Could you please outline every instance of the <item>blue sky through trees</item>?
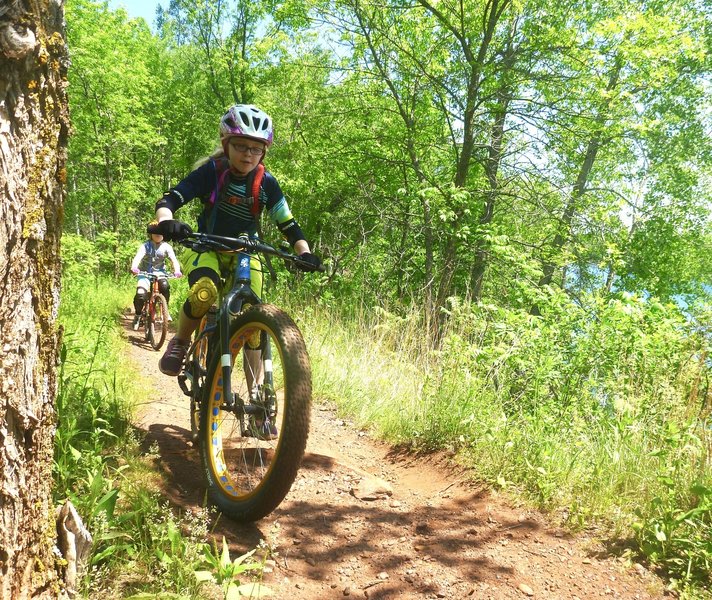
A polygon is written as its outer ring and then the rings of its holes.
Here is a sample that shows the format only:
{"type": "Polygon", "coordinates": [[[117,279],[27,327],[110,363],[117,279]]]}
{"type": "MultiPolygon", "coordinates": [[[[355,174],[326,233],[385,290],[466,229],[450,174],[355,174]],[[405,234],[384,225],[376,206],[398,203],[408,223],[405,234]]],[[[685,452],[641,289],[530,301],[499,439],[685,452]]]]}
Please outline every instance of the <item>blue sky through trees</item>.
{"type": "Polygon", "coordinates": [[[111,10],[115,10],[123,7],[131,18],[143,18],[153,30],[157,6],[161,5],[165,8],[168,1],[150,0],[109,0],[108,4],[111,10]]]}

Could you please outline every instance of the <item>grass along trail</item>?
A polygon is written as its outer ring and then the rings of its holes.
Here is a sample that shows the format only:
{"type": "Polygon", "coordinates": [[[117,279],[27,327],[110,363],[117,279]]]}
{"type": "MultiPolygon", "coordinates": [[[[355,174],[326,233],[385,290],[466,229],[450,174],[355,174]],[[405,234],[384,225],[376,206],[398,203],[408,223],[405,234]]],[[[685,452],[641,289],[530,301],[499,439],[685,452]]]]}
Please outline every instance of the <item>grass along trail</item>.
{"type": "MultiPolygon", "coordinates": [[[[441,455],[413,457],[375,441],[338,416],[333,408],[315,397],[307,452],[297,480],[282,505],[268,517],[254,524],[237,524],[215,513],[213,534],[219,543],[225,535],[233,558],[252,550],[264,539],[275,553],[266,566],[263,581],[277,599],[320,600],[335,598],[432,599],[484,599],[533,598],[587,600],[592,598],[655,599],[664,597],[662,582],[640,565],[630,565],[606,552],[598,542],[585,536],[573,536],[548,524],[542,514],[511,506],[500,495],[470,484],[466,475],[441,455]]],[[[142,332],[132,332],[130,315],[124,317],[127,353],[137,375],[147,383],[146,403],[139,407],[136,424],[145,434],[145,449],[154,445],[159,449],[155,465],[163,474],[163,493],[175,511],[192,511],[204,505],[204,490],[197,449],[190,442],[187,398],[181,393],[176,381],[161,374],[156,366],[160,355],[144,342],[142,332]]]]}

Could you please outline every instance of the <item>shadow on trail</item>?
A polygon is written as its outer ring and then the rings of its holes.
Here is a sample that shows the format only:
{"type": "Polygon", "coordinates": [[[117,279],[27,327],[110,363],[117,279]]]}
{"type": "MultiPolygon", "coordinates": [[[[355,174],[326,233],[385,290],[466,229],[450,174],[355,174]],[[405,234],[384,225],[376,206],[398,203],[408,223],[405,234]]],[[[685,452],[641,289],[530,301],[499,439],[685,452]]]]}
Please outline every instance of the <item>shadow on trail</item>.
{"type": "MultiPolygon", "coordinates": [[[[165,476],[163,494],[174,509],[184,512],[207,505],[206,491],[200,461],[199,450],[192,444],[190,431],[182,426],[160,423],[150,424],[147,431],[141,430],[145,436],[141,445],[142,452],[148,454],[154,444],[158,450],[158,457],[155,462],[156,466],[165,476]]],[[[243,553],[254,548],[264,536],[257,524],[243,524],[237,523],[215,512],[211,522],[215,525],[211,530],[216,541],[221,544],[222,536],[225,536],[232,550],[243,553]]]]}
{"type": "MultiPolygon", "coordinates": [[[[362,501],[342,490],[340,502],[332,504],[328,499],[330,494],[340,492],[331,485],[325,485],[323,502],[286,501],[274,513],[282,529],[299,539],[298,554],[293,560],[305,561],[311,566],[313,578],[320,579],[326,576],[331,564],[338,562],[346,563],[355,558],[360,561],[372,559],[377,563],[377,571],[398,572],[417,557],[431,563],[456,569],[471,582],[491,580],[493,574],[512,575],[513,569],[482,556],[482,549],[501,538],[504,530],[510,532],[512,537],[530,536],[542,528],[535,520],[504,520],[487,512],[485,492],[477,491],[449,500],[436,508],[426,503],[407,509],[397,505],[392,507],[387,500],[362,501]]],[[[302,465],[302,474],[295,484],[323,476],[323,471],[330,461],[307,456],[302,465]],[[311,476],[304,471],[316,471],[311,476]]],[[[369,591],[368,598],[392,598],[393,585],[400,589],[400,582],[381,582],[369,591]]],[[[437,592],[436,586],[423,581],[418,587],[420,592],[437,592]]],[[[289,563],[290,547],[283,550],[285,565],[289,563]]]]}
{"type": "MultiPolygon", "coordinates": [[[[332,457],[307,452],[292,491],[271,516],[255,524],[239,524],[215,512],[213,534],[219,544],[224,535],[234,556],[250,551],[265,537],[277,547],[279,568],[286,574],[307,572],[310,579],[323,580],[333,575],[335,563],[373,562],[374,577],[367,598],[391,598],[407,584],[397,580],[379,581],[375,576],[379,571],[399,572],[419,558],[435,568],[441,566],[456,570],[470,582],[488,581],[495,577],[512,576],[513,568],[486,556],[484,549],[506,536],[510,539],[531,535],[541,529],[540,524],[532,520],[505,520],[488,510],[485,492],[474,491],[443,502],[436,508],[426,502],[407,509],[384,500],[366,502],[356,499],[343,484],[344,478],[359,476],[332,457]],[[299,500],[300,488],[309,487],[309,496],[319,495],[324,500],[310,501],[299,500]],[[273,528],[276,520],[280,528],[273,528]]],[[[160,455],[155,464],[166,474],[164,494],[173,507],[183,511],[206,505],[205,490],[198,451],[190,441],[190,432],[183,427],[167,424],[151,424],[144,440],[145,451],[155,444],[160,455]]],[[[431,578],[416,572],[408,588],[426,594],[438,592],[438,584],[431,578]]]]}
{"type": "Polygon", "coordinates": [[[158,351],[154,351],[148,340],[145,339],[145,334],[140,330],[134,332],[131,326],[130,328],[129,326],[127,336],[127,341],[133,345],[139,348],[149,351],[155,352],[156,360],[160,359],[161,353],[158,351]]]}
{"type": "MultiPolygon", "coordinates": [[[[125,336],[128,342],[139,348],[156,354],[156,361],[160,356],[160,351],[154,351],[150,343],[146,337],[146,333],[143,325],[140,326],[138,330],[133,330],[133,312],[126,312],[122,315],[123,327],[125,332],[125,336]]],[[[169,329],[169,336],[170,334],[170,327],[169,329]]]]}

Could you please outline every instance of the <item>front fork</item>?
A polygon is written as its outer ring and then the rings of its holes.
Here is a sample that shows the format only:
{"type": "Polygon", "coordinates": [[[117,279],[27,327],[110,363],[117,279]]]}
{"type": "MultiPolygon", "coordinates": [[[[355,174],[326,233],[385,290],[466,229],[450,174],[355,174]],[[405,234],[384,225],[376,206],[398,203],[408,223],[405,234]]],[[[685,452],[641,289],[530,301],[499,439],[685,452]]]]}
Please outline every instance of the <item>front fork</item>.
{"type": "MultiPolygon", "coordinates": [[[[235,273],[235,285],[223,300],[219,321],[220,341],[221,339],[220,357],[223,383],[222,387],[224,402],[227,409],[235,410],[235,398],[231,388],[232,355],[230,345],[230,321],[241,312],[246,304],[258,304],[260,300],[249,286],[250,280],[250,254],[240,252],[238,258],[235,273]]],[[[262,379],[261,385],[265,396],[274,396],[273,392],[269,393],[273,389],[273,378],[271,348],[269,336],[262,334],[260,349],[256,352],[250,350],[245,342],[243,349],[244,362],[243,366],[250,389],[248,391],[249,396],[248,401],[252,399],[253,390],[257,390],[261,371],[262,379]]],[[[248,412],[252,412],[248,407],[238,407],[248,412]]],[[[273,412],[273,406],[268,406],[269,413],[273,412]]],[[[262,402],[272,399],[265,397],[262,402]]]]}

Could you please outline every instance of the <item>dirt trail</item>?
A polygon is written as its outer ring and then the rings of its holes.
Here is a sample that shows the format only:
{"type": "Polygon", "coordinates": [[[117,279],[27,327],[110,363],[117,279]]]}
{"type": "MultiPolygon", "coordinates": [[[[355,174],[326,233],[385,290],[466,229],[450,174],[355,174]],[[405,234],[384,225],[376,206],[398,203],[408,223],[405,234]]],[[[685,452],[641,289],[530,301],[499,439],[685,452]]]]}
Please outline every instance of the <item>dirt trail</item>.
{"type": "MultiPolygon", "coordinates": [[[[664,597],[662,584],[640,565],[626,567],[621,560],[608,556],[600,545],[584,537],[574,537],[547,525],[545,519],[535,512],[508,506],[501,497],[467,483],[466,473],[458,473],[441,457],[417,458],[402,455],[356,430],[315,397],[309,444],[300,474],[284,502],[273,514],[256,524],[240,525],[221,517],[214,532],[219,541],[224,534],[235,557],[254,548],[263,537],[275,544],[278,555],[264,579],[278,599],[325,600],[334,598],[425,599],[484,599],[535,598],[581,600],[596,598],[654,599],[664,597]],[[361,484],[387,482],[393,495],[377,494],[376,500],[360,500],[354,494],[361,484]]],[[[131,328],[128,314],[124,321],[129,356],[138,375],[153,385],[152,402],[142,407],[139,426],[147,432],[147,444],[158,444],[161,465],[170,484],[164,492],[171,504],[185,511],[202,505],[204,494],[197,451],[189,442],[188,399],[181,394],[176,382],[157,370],[158,355],[131,328]]]]}

